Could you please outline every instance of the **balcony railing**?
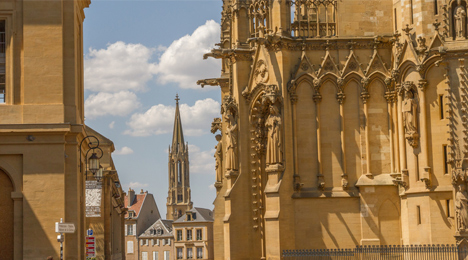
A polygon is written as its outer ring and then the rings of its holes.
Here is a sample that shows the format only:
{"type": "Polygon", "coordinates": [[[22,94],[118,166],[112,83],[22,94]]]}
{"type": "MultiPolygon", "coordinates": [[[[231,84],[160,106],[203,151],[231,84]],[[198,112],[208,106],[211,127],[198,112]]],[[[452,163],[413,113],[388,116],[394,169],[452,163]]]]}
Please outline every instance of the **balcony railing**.
{"type": "Polygon", "coordinates": [[[329,37],[336,36],[336,23],[318,23],[315,21],[306,22],[308,21],[296,21],[291,24],[292,32],[292,37],[304,37],[308,38],[323,37],[329,37]]]}
{"type": "Polygon", "coordinates": [[[404,246],[358,246],[353,249],[325,249],[303,250],[284,250],[282,258],[286,260],[413,260],[426,259],[461,260],[468,259],[468,247],[458,247],[455,245],[406,245],[404,246]]]}

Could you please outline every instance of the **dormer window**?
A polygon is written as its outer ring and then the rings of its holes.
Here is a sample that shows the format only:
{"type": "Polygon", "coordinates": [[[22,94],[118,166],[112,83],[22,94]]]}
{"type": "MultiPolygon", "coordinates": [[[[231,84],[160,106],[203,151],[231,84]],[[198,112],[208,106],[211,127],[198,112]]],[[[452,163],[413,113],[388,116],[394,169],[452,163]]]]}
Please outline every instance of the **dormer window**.
{"type": "Polygon", "coordinates": [[[191,221],[192,220],[192,216],[190,212],[189,214],[187,211],[187,221],[191,221]]]}
{"type": "Polygon", "coordinates": [[[192,219],[195,220],[196,218],[196,213],[192,213],[192,219]]]}
{"type": "Polygon", "coordinates": [[[129,210],[128,216],[129,218],[133,218],[134,216],[134,212],[130,211],[129,210]]]}

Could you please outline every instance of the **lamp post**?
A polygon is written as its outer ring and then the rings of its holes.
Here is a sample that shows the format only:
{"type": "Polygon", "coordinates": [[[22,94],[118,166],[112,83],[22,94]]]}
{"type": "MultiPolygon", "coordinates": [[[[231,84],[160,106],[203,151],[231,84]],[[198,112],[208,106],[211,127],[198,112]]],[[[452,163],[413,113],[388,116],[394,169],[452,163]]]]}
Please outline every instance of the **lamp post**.
{"type": "Polygon", "coordinates": [[[94,139],[97,141],[95,142],[89,142],[89,148],[86,152],[85,157],[85,173],[86,179],[87,181],[87,176],[88,168],[99,182],[102,178],[103,174],[103,169],[101,165],[100,164],[100,160],[103,156],[103,152],[101,148],[99,148],[99,141],[97,137],[93,136],[87,136],[80,142],[79,151],[80,157],[79,164],[80,168],[80,172],[82,171],[81,166],[81,150],[83,142],[87,139],[94,139]],[[91,155],[88,160],[88,155],[90,151],[93,151],[91,155]],[[97,155],[96,151],[100,151],[100,156],[97,155]]]}

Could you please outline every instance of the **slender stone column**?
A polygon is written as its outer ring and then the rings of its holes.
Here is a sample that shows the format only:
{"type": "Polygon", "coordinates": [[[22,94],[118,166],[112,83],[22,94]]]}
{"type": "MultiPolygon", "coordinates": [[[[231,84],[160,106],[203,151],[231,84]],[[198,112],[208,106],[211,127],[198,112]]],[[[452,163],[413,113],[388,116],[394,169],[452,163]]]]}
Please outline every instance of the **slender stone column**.
{"type": "Polygon", "coordinates": [[[424,167],[424,171],[421,177],[420,175],[420,180],[424,181],[427,187],[429,187],[431,178],[430,169],[431,169],[428,164],[429,160],[428,142],[427,125],[427,117],[425,93],[425,87],[427,84],[426,80],[421,79],[418,83],[420,102],[420,114],[421,126],[420,131],[421,137],[420,139],[422,156],[423,162],[421,163],[424,167]]]}
{"type": "Polygon", "coordinates": [[[319,171],[317,174],[317,185],[319,189],[324,189],[325,183],[325,181],[323,175],[323,166],[321,148],[321,125],[320,114],[321,116],[320,103],[322,98],[320,94],[316,93],[313,98],[316,106],[316,123],[317,127],[316,131],[317,137],[317,149],[318,167],[319,171]]]}
{"type": "Polygon", "coordinates": [[[399,145],[400,151],[399,149],[400,157],[400,169],[403,174],[407,174],[407,168],[406,151],[406,147],[404,133],[404,129],[402,111],[403,94],[403,90],[400,89],[398,93],[398,119],[399,139],[399,145]]]}
{"type": "Polygon", "coordinates": [[[342,167],[343,173],[341,177],[342,177],[342,186],[345,190],[348,186],[348,180],[347,169],[346,158],[345,137],[345,127],[344,112],[344,108],[345,94],[343,93],[338,93],[337,98],[340,105],[340,116],[341,122],[340,126],[341,142],[342,167]]]}
{"type": "Polygon", "coordinates": [[[363,103],[363,107],[365,119],[365,130],[366,152],[366,175],[369,177],[373,176],[372,175],[370,169],[370,163],[371,165],[370,156],[370,152],[369,131],[369,120],[368,105],[368,101],[370,97],[369,93],[367,89],[369,83],[369,79],[368,78],[364,78],[361,80],[362,86],[361,99],[363,103]]]}

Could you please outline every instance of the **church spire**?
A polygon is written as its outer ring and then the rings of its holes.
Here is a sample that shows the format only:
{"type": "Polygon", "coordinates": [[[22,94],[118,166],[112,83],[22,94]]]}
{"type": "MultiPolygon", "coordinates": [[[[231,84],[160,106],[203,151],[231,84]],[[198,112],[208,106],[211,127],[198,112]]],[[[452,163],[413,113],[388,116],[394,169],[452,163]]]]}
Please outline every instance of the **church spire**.
{"type": "Polygon", "coordinates": [[[178,94],[176,94],[176,99],[175,97],[176,103],[176,107],[174,124],[173,135],[172,148],[175,149],[173,148],[179,149],[179,144],[183,149],[185,146],[181,120],[180,116],[179,105],[179,99],[180,101],[178,94]]]}
{"type": "Polygon", "coordinates": [[[184,141],[182,126],[179,108],[179,96],[176,94],[176,105],[174,125],[172,145],[169,148],[169,160],[168,164],[169,184],[167,203],[167,213],[166,218],[169,220],[176,220],[182,216],[188,210],[192,209],[190,182],[188,148],[184,141]]]}

